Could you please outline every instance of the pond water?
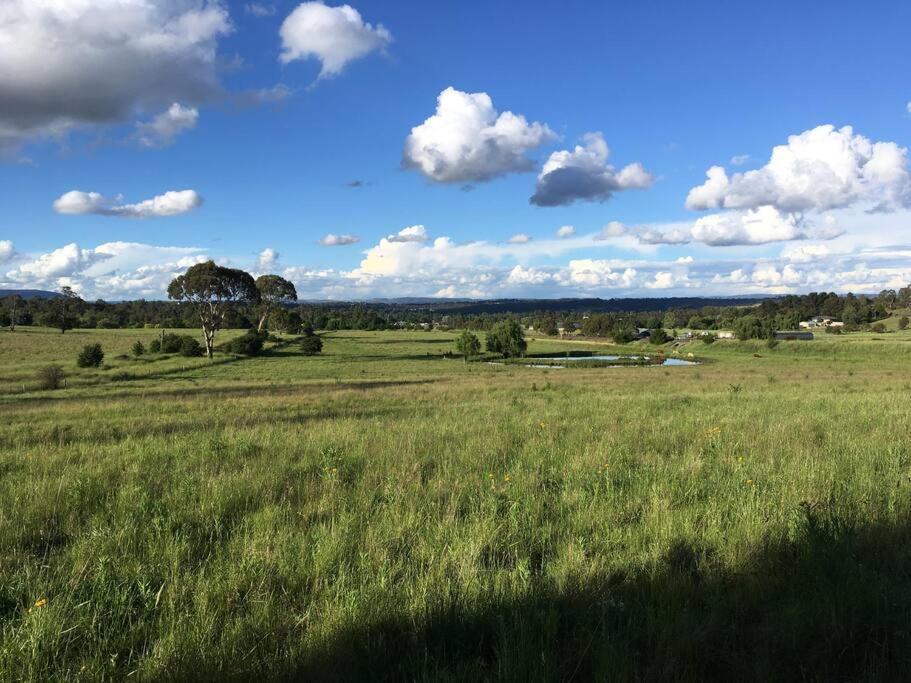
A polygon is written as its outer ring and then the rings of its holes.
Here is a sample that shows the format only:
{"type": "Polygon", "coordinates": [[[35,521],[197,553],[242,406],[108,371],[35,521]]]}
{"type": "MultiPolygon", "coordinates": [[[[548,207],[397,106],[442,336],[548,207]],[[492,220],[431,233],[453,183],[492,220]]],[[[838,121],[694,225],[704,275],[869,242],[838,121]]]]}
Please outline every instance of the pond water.
{"type": "MultiPolygon", "coordinates": [[[[634,359],[639,360],[639,356],[596,355],[595,355],[590,356],[551,357],[536,359],[543,361],[558,361],[562,363],[577,361],[615,361],[623,359],[634,359]]],[[[667,358],[661,363],[655,365],[672,366],[685,366],[698,365],[698,361],[693,361],[676,358],[667,358]]],[[[537,364],[531,367],[558,368],[563,366],[559,366],[542,364],[537,364]]],[[[648,361],[648,356],[644,358],[648,361]]]]}

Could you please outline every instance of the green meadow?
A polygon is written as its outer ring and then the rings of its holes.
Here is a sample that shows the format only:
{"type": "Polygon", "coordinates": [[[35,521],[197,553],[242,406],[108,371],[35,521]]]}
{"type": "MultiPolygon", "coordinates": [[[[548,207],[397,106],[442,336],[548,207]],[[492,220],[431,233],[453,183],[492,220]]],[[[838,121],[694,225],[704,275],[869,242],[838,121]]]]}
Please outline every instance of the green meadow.
{"type": "MultiPolygon", "coordinates": [[[[450,359],[454,332],[324,332],[321,356],[302,356],[291,343],[271,343],[260,357],[129,356],[134,341],[151,342],[156,330],[21,330],[0,333],[0,681],[189,680],[875,680],[907,678],[911,655],[911,333],[820,335],[813,342],[689,344],[678,351],[703,362],[695,367],[537,368],[450,359]],[[50,362],[64,366],[67,388],[38,391],[35,373],[50,362]],[[103,368],[77,369],[75,355],[89,342],[100,342],[106,354],[103,368]]],[[[654,352],[655,348],[533,338],[528,352],[654,352]]]]}

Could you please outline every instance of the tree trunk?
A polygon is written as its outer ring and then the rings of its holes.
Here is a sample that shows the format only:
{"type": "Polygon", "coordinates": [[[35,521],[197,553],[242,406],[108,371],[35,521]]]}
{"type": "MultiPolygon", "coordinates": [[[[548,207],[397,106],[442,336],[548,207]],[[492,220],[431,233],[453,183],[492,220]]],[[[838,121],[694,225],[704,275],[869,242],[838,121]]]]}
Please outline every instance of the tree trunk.
{"type": "Polygon", "coordinates": [[[207,359],[211,361],[213,358],[214,336],[214,331],[203,328],[207,359]]]}
{"type": "Polygon", "coordinates": [[[266,320],[268,316],[268,311],[266,311],[260,318],[258,323],[257,330],[258,333],[261,333],[265,324],[266,320]]]}

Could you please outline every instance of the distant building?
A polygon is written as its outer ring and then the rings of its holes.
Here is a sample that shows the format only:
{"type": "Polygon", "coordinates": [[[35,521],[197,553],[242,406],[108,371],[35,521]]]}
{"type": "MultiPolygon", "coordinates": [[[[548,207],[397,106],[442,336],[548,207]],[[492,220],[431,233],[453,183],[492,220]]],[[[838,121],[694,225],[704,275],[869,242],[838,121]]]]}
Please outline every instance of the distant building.
{"type": "Polygon", "coordinates": [[[814,334],[809,331],[775,331],[774,338],[781,341],[796,340],[814,340],[814,334]]]}
{"type": "Polygon", "coordinates": [[[647,328],[637,328],[637,335],[639,339],[646,339],[650,338],[650,330],[647,328]]]}
{"type": "Polygon", "coordinates": [[[735,339],[735,334],[730,331],[717,331],[714,335],[716,339],[724,340],[726,339],[728,340],[735,339]]]}
{"type": "Polygon", "coordinates": [[[843,327],[844,323],[829,316],[815,316],[806,321],[801,321],[798,326],[802,329],[808,329],[834,327],[843,327]]]}

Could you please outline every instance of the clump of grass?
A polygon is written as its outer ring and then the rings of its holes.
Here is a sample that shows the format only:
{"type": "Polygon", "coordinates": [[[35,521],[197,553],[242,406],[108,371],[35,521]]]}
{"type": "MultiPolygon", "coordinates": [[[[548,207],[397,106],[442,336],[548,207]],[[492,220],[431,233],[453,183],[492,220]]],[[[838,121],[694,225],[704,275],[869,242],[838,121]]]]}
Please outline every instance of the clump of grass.
{"type": "Polygon", "coordinates": [[[63,369],[60,365],[52,364],[41,367],[37,373],[38,385],[41,390],[55,390],[60,388],[64,385],[66,376],[63,369]]]}

